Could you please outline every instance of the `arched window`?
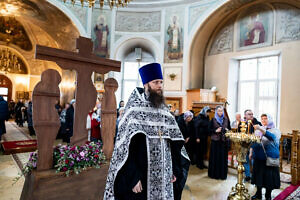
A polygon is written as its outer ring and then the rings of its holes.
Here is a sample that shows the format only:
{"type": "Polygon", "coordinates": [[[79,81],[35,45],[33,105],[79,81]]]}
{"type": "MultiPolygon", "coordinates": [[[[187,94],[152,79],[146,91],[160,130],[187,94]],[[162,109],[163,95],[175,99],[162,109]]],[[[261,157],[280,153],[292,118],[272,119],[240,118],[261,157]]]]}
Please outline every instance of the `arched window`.
{"type": "Polygon", "coordinates": [[[121,99],[125,101],[125,103],[127,102],[130,95],[134,89],[134,88],[139,87],[143,87],[142,81],[140,76],[139,73],[138,69],[146,64],[153,62],[155,62],[153,55],[143,49],[135,48],[135,49],[126,55],[122,63],[123,63],[122,68],[122,78],[121,95],[121,99]]]}

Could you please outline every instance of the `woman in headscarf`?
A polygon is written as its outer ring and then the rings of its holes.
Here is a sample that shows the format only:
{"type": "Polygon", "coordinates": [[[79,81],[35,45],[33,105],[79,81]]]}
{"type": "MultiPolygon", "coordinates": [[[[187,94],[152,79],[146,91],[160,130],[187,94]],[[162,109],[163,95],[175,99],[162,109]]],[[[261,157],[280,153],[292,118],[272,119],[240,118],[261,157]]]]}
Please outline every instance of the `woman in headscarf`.
{"type": "Polygon", "coordinates": [[[186,111],[185,113],[178,118],[178,125],[183,136],[185,140],[185,144],[184,144],[192,164],[194,164],[195,160],[195,137],[195,133],[193,117],[193,113],[190,111],[186,111]]]}
{"type": "Polygon", "coordinates": [[[270,157],[274,159],[279,159],[279,143],[281,135],[280,130],[276,129],[273,122],[270,117],[265,114],[261,114],[261,122],[263,126],[256,125],[254,126],[255,130],[255,134],[261,136],[261,144],[256,143],[251,146],[249,157],[254,160],[253,165],[253,170],[251,183],[256,185],[257,191],[255,195],[250,198],[253,200],[258,199],[262,199],[262,187],[266,188],[265,199],[267,200],[271,200],[271,193],[273,189],[280,189],[280,177],[279,166],[267,166],[266,163],[267,157],[270,157]]]}
{"type": "Polygon", "coordinates": [[[205,106],[198,115],[195,120],[195,124],[196,142],[196,166],[201,169],[207,168],[204,165],[204,157],[207,151],[207,139],[210,132],[209,125],[210,121],[209,116],[209,112],[210,114],[211,110],[209,106],[205,106]]]}
{"type": "Polygon", "coordinates": [[[215,114],[214,118],[210,121],[211,141],[210,155],[209,162],[208,175],[210,178],[219,179],[225,180],[227,178],[228,164],[228,151],[229,145],[228,140],[225,136],[226,131],[231,129],[229,119],[224,116],[224,108],[221,106],[217,106],[215,110],[215,114]]]}

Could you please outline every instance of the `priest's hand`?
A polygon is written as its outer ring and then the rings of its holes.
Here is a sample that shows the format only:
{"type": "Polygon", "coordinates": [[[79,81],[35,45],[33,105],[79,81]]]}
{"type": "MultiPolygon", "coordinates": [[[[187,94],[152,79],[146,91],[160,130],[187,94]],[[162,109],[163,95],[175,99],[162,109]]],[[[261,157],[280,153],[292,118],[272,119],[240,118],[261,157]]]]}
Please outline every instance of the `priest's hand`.
{"type": "Polygon", "coordinates": [[[216,133],[220,133],[222,131],[222,127],[218,127],[220,128],[216,129],[216,133]]]}
{"type": "Polygon", "coordinates": [[[198,137],[196,140],[197,143],[200,143],[200,139],[198,137]]]}
{"type": "Polygon", "coordinates": [[[185,139],[185,143],[187,143],[188,142],[190,138],[189,137],[185,139]]]}
{"type": "Polygon", "coordinates": [[[140,179],[138,182],[132,190],[134,193],[138,193],[142,192],[143,189],[142,186],[140,179]]]}
{"type": "Polygon", "coordinates": [[[171,183],[173,183],[177,180],[175,176],[173,174],[172,178],[171,183]]]}

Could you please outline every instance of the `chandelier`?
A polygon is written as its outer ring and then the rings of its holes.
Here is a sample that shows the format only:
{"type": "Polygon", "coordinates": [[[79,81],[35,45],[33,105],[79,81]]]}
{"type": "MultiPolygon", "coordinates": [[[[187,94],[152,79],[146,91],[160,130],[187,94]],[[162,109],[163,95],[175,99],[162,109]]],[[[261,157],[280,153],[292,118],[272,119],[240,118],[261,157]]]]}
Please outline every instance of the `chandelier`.
{"type": "MultiPolygon", "coordinates": [[[[118,7],[122,7],[127,6],[127,4],[132,0],[99,0],[100,8],[103,8],[105,2],[111,7],[109,8],[118,7]]],[[[96,0],[80,0],[82,6],[83,6],[85,1],[86,2],[89,4],[89,7],[94,7],[96,0]]],[[[72,4],[74,5],[77,0],[71,0],[72,4]]],[[[65,4],[65,2],[68,0],[63,0],[65,4]]]]}
{"type": "Polygon", "coordinates": [[[0,50],[0,70],[5,72],[5,73],[9,72],[10,73],[19,73],[22,71],[20,61],[19,63],[18,56],[11,51],[7,48],[5,48],[0,50]]]}

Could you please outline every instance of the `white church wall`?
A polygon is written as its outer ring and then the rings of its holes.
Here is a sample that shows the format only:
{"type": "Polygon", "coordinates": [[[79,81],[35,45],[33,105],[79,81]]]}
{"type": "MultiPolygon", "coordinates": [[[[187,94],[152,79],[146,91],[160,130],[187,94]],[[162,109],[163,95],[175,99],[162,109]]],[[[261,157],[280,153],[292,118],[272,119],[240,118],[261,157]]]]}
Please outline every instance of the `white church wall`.
{"type": "MultiPolygon", "coordinates": [[[[224,12],[228,13],[236,9],[250,1],[207,0],[191,1],[185,4],[180,4],[178,9],[173,4],[170,6],[165,5],[162,7],[154,6],[150,8],[140,7],[132,7],[113,9],[105,6],[101,12],[97,3],[94,9],[86,8],[81,13],[76,11],[82,6],[79,4],[74,8],[65,5],[59,0],[47,0],[53,4],[57,4],[59,8],[69,16],[80,32],[82,36],[93,38],[93,29],[95,25],[95,21],[102,12],[104,12],[110,24],[109,48],[108,53],[110,58],[122,61],[122,57],[128,42],[128,46],[132,46],[134,38],[141,39],[148,41],[143,45],[150,45],[153,50],[156,61],[161,63],[165,71],[172,71],[172,68],[181,74],[181,83],[171,87],[166,87],[165,95],[172,97],[183,97],[183,112],[186,107],[186,89],[190,89],[198,85],[193,84],[194,80],[200,80],[197,82],[202,82],[202,70],[200,62],[191,61],[191,51],[199,30],[211,14],[222,7],[226,4],[226,8],[224,12]],[[166,53],[168,38],[166,31],[169,24],[171,15],[178,15],[183,36],[182,41],[182,58],[172,62],[166,58],[166,53]],[[84,23],[84,17],[88,19],[84,23]]],[[[209,61],[216,56],[212,56],[205,61],[206,66],[211,62],[215,62],[216,65],[208,67],[205,72],[205,78],[204,87],[209,87],[218,83],[222,95],[227,95],[228,79],[228,68],[224,71],[217,66],[225,63],[229,63],[227,56],[232,54],[228,53],[223,55],[217,55],[218,59],[214,61],[209,61]],[[212,78],[212,70],[221,70],[222,76],[217,74],[212,78]],[[227,77],[225,80],[223,74],[227,77]]],[[[110,73],[108,77],[113,77],[120,79],[120,76],[115,73],[110,73]]],[[[264,50],[270,50],[270,47],[264,50]]],[[[120,80],[120,87],[122,87],[120,80]]]]}
{"type": "MultiPolygon", "coordinates": [[[[300,90],[298,86],[298,78],[300,74],[299,62],[300,38],[294,30],[300,27],[300,18],[296,13],[300,13],[300,8],[297,12],[293,9],[289,9],[285,6],[277,6],[282,10],[276,10],[274,18],[275,20],[274,24],[275,26],[270,30],[273,35],[271,46],[245,50],[241,51],[237,48],[238,39],[237,34],[234,35],[234,49],[232,52],[222,53],[215,55],[208,55],[211,50],[207,48],[207,54],[205,58],[205,76],[204,87],[209,88],[213,86],[218,86],[220,96],[227,97],[227,99],[231,105],[228,106],[230,117],[234,117],[234,113],[237,111],[237,92],[236,88],[237,82],[237,78],[236,71],[238,67],[236,62],[241,59],[251,58],[260,56],[279,55],[279,66],[280,70],[279,77],[278,102],[278,107],[279,125],[282,132],[290,132],[295,129],[299,130],[300,126],[296,110],[300,109],[300,105],[296,102],[300,102],[300,90]],[[286,27],[283,35],[282,28],[277,27],[286,27]]],[[[212,40],[218,41],[221,35],[214,34],[218,36],[212,40]]],[[[235,33],[238,33],[236,30],[239,26],[235,22],[235,33]]],[[[257,113],[254,113],[258,119],[257,113]]]]}

